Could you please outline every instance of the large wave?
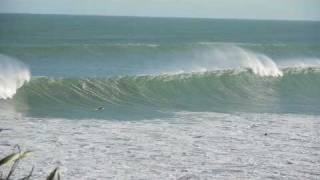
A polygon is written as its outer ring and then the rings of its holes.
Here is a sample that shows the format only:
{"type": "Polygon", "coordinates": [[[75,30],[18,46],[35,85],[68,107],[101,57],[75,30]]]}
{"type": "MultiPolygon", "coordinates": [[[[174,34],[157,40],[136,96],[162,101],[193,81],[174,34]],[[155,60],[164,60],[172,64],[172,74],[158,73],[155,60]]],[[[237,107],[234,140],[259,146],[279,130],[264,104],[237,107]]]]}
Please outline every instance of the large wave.
{"type": "Polygon", "coordinates": [[[283,76],[279,77],[260,76],[255,74],[250,70],[226,70],[201,73],[193,73],[170,75],[127,76],[108,78],[50,78],[44,77],[34,78],[27,84],[23,87],[15,97],[16,104],[23,101],[28,103],[30,112],[37,115],[54,116],[84,116],[93,117],[97,116],[125,115],[132,116],[135,114],[147,114],[162,111],[203,111],[226,112],[260,112],[264,113],[269,112],[294,113],[319,113],[320,105],[320,70],[316,68],[287,68],[289,69],[282,69],[283,76]],[[98,107],[104,107],[103,113],[95,113],[94,109],[98,107]]]}
{"type": "Polygon", "coordinates": [[[22,87],[24,83],[29,81],[31,76],[29,71],[27,67],[24,64],[13,58],[0,54],[0,99],[5,99],[12,98],[14,94],[15,95],[18,88],[22,87]]]}
{"type": "MultiPolygon", "coordinates": [[[[320,73],[317,59],[302,59],[303,65],[298,60],[290,61],[283,61],[277,65],[270,57],[234,46],[220,46],[204,52],[195,52],[194,61],[190,61],[180,64],[176,63],[169,70],[159,68],[158,72],[142,75],[131,75],[107,77],[75,77],[71,78],[35,77],[21,88],[11,101],[15,106],[26,111],[32,115],[47,116],[73,116],[80,117],[85,116],[89,117],[102,116],[133,116],[133,114],[151,114],[172,111],[203,111],[226,112],[255,112],[310,113],[320,113],[320,73]],[[103,112],[96,113],[95,108],[104,107],[103,112]]],[[[2,87],[13,87],[2,91],[2,99],[11,98],[18,88],[22,86],[24,82],[29,81],[30,73],[25,66],[15,61],[10,60],[12,68],[4,68],[9,72],[7,76],[13,79],[2,87]],[[9,86],[12,81],[15,86],[9,86]]]]}

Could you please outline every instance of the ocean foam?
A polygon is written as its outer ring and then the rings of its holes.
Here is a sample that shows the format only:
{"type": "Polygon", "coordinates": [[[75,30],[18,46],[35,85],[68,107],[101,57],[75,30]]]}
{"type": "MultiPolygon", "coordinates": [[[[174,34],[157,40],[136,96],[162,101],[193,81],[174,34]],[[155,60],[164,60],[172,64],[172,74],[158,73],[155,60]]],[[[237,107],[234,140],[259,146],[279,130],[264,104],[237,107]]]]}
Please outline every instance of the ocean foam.
{"type": "Polygon", "coordinates": [[[316,58],[298,58],[292,59],[293,58],[289,59],[284,59],[282,60],[278,63],[281,68],[320,68],[320,59],[316,58]]]}
{"type": "Polygon", "coordinates": [[[151,120],[131,121],[113,121],[88,119],[84,120],[13,118],[9,119],[0,117],[2,128],[13,129],[1,132],[0,145],[1,154],[10,154],[15,145],[19,144],[22,150],[32,150],[34,153],[19,164],[21,176],[27,174],[35,164],[35,170],[32,179],[44,179],[48,172],[56,166],[60,166],[63,179],[176,179],[188,175],[199,176],[193,179],[266,179],[270,177],[277,179],[317,179],[319,171],[319,154],[317,150],[320,146],[318,133],[320,116],[313,116],[289,114],[285,115],[277,114],[227,114],[203,112],[180,112],[173,115],[176,117],[151,120]],[[275,173],[277,168],[282,173],[275,173]]]}
{"type": "Polygon", "coordinates": [[[24,83],[29,81],[31,77],[31,75],[29,69],[21,62],[17,60],[7,56],[0,54],[0,99],[5,99],[12,98],[16,93],[17,89],[18,89],[23,86],[24,83]]]}

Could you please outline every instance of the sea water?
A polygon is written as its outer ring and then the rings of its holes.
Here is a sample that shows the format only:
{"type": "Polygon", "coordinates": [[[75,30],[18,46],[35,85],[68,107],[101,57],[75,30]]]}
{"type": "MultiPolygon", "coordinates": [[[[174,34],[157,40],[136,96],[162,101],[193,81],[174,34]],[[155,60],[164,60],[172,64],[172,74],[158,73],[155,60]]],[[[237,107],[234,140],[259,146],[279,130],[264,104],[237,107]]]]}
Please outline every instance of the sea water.
{"type": "Polygon", "coordinates": [[[10,129],[0,132],[0,156],[10,153],[16,144],[35,152],[21,166],[21,173],[27,173],[33,164],[36,168],[33,176],[43,179],[54,167],[59,166],[65,179],[232,179],[317,179],[320,175],[320,23],[309,21],[277,21],[158,18],[47,15],[0,14],[0,128],[10,129]]]}

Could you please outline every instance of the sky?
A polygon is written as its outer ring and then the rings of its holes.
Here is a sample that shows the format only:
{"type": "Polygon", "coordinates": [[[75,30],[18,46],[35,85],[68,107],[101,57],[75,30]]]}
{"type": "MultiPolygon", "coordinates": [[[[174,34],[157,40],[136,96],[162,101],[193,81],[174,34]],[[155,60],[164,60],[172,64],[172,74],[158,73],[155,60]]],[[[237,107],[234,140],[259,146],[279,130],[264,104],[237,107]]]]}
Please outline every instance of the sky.
{"type": "Polygon", "coordinates": [[[47,14],[69,14],[92,15],[148,16],[155,17],[191,17],[214,18],[249,19],[274,19],[297,20],[320,20],[320,0],[0,0],[0,13],[24,13],[47,14]]]}

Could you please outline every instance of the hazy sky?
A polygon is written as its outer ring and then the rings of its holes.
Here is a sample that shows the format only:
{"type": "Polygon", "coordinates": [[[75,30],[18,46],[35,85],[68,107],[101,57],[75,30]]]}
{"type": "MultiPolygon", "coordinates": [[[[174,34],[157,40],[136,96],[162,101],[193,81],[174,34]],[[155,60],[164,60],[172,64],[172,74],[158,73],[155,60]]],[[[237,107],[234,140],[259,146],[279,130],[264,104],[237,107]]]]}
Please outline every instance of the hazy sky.
{"type": "Polygon", "coordinates": [[[227,18],[273,19],[277,19],[320,20],[320,0],[0,0],[0,12],[5,13],[10,13],[14,12],[19,13],[38,13],[61,14],[85,14],[108,15],[144,16],[156,16],[191,17],[227,18]]]}

